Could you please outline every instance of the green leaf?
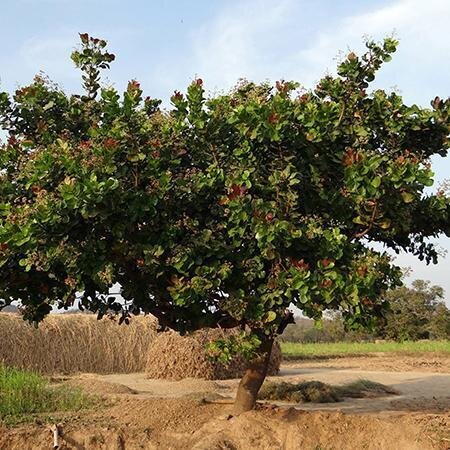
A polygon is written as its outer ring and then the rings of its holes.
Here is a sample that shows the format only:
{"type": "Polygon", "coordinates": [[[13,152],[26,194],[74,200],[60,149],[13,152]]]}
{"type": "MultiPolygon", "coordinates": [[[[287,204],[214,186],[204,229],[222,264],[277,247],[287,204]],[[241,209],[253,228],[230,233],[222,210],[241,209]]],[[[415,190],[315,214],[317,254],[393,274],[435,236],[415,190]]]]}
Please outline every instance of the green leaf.
{"type": "Polygon", "coordinates": [[[273,311],[269,311],[266,315],[264,322],[267,323],[269,323],[275,320],[277,316],[277,314],[273,311]]]}
{"type": "Polygon", "coordinates": [[[377,176],[371,181],[371,185],[376,188],[378,188],[380,186],[381,182],[381,177],[377,176]]]}
{"type": "Polygon", "coordinates": [[[21,238],[15,241],[15,243],[17,246],[21,246],[30,241],[31,237],[30,235],[26,235],[21,238]]]}
{"type": "Polygon", "coordinates": [[[55,106],[55,105],[54,101],[49,101],[43,108],[44,111],[46,111],[50,109],[54,106],[55,106]]]}
{"type": "Polygon", "coordinates": [[[353,221],[356,224],[358,224],[363,225],[367,223],[359,216],[358,216],[354,218],[353,221]]]}
{"type": "Polygon", "coordinates": [[[127,159],[131,162],[138,162],[144,160],[146,157],[147,156],[143,153],[138,152],[140,153],[129,154],[127,157],[127,159]]]}

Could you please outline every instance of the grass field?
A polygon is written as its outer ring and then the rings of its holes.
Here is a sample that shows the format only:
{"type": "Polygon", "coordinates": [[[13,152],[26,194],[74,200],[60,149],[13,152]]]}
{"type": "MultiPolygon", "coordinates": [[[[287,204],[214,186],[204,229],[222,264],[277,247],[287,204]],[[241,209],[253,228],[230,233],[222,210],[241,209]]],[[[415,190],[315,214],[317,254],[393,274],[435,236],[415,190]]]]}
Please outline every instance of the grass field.
{"type": "Polygon", "coordinates": [[[84,394],[81,390],[62,385],[54,387],[50,385],[49,381],[40,375],[35,373],[7,367],[0,365],[0,424],[9,425],[31,420],[34,414],[41,413],[50,413],[62,411],[68,411],[79,410],[93,406],[97,400],[93,397],[90,397],[84,394]]]}
{"type": "Polygon", "coordinates": [[[353,343],[349,342],[329,343],[293,343],[287,342],[281,343],[282,352],[285,359],[306,358],[314,358],[340,356],[347,356],[367,354],[376,352],[399,353],[408,353],[413,354],[431,352],[450,353],[450,341],[419,341],[415,342],[387,342],[375,343],[369,342],[353,343]]]}

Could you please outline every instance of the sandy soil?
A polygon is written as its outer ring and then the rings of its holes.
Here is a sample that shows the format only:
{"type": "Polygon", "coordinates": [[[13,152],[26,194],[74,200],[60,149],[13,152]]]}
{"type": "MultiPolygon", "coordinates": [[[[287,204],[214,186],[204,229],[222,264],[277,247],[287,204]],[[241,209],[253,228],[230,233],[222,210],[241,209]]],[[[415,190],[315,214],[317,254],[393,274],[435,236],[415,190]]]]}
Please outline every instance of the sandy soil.
{"type": "MultiPolygon", "coordinates": [[[[349,399],[342,402],[329,404],[273,405],[263,404],[256,410],[237,417],[231,417],[231,405],[206,402],[203,399],[233,398],[238,380],[209,381],[189,379],[181,381],[150,380],[143,374],[92,375],[88,374],[70,378],[69,382],[89,391],[103,394],[109,402],[99,410],[53,416],[53,423],[60,422],[63,435],[61,449],[145,449],[250,450],[254,449],[315,450],[407,450],[450,449],[450,370],[446,373],[439,365],[439,371],[423,370],[421,364],[409,364],[409,371],[389,371],[386,360],[374,368],[361,359],[357,362],[350,358],[330,361],[289,362],[283,366],[279,376],[269,379],[286,381],[318,380],[333,384],[341,384],[363,378],[389,385],[399,392],[397,396],[369,399],[349,399]]],[[[51,449],[52,437],[47,425],[39,422],[32,425],[0,430],[0,449],[51,449]]]]}
{"type": "MultiPolygon", "coordinates": [[[[279,376],[268,377],[268,380],[296,382],[303,380],[318,380],[329,384],[340,385],[361,379],[368,379],[394,388],[401,395],[370,399],[347,399],[343,402],[327,404],[313,404],[289,405],[304,410],[322,410],[352,412],[415,411],[437,412],[450,411],[450,366],[445,374],[443,364],[438,366],[440,371],[435,372],[431,371],[436,357],[431,357],[425,371],[420,363],[426,359],[422,357],[413,365],[413,358],[394,358],[386,356],[382,358],[372,358],[342,358],[318,362],[314,361],[291,362],[283,364],[279,376]],[[402,367],[408,366],[409,371],[389,371],[390,366],[397,364],[402,367]],[[359,367],[369,367],[373,370],[363,370],[359,367]]],[[[180,381],[172,381],[148,379],[144,373],[135,374],[118,374],[95,376],[96,380],[123,385],[132,390],[141,398],[157,397],[168,398],[179,397],[189,394],[213,392],[221,396],[230,398],[234,397],[239,380],[208,381],[195,379],[187,379],[180,381]]]]}

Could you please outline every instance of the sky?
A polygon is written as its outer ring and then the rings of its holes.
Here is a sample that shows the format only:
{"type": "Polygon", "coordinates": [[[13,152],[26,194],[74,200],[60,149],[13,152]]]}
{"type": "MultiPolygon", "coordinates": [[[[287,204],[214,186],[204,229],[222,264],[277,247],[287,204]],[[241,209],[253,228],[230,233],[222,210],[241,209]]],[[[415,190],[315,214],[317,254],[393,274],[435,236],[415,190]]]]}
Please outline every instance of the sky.
{"type": "MultiPolygon", "coordinates": [[[[0,30],[0,91],[11,91],[28,82],[41,70],[68,92],[75,92],[80,90],[80,75],[70,60],[70,53],[77,45],[79,31],[108,40],[110,50],[118,56],[103,82],[124,90],[129,79],[139,79],[146,95],[163,100],[165,105],[174,90],[184,90],[193,78],[202,77],[206,88],[211,94],[229,89],[241,78],[257,81],[296,80],[309,89],[327,72],[333,73],[338,60],[350,51],[361,52],[365,38],[381,39],[392,34],[400,40],[400,46],[392,61],[382,68],[373,86],[398,92],[403,95],[405,102],[427,106],[436,95],[446,99],[450,94],[450,0],[239,0],[193,0],[189,1],[161,0],[135,0],[131,2],[116,0],[0,0],[2,23],[0,30]]],[[[450,254],[436,265],[427,266],[409,255],[399,255],[396,264],[413,269],[410,279],[426,279],[445,288],[447,304],[450,305],[450,254]]],[[[434,159],[436,186],[445,178],[450,178],[450,157],[434,159]]],[[[450,253],[450,238],[440,237],[437,244],[450,253]]]]}

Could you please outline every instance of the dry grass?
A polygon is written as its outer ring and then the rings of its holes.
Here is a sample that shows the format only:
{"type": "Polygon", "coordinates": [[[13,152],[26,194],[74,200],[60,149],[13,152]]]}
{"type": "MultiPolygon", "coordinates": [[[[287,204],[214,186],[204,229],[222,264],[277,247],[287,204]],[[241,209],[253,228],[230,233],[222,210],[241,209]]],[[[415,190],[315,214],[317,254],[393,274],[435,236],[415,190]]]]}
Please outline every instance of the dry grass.
{"type": "Polygon", "coordinates": [[[393,388],[380,383],[365,379],[361,379],[356,381],[345,384],[341,386],[337,386],[335,387],[338,393],[341,397],[356,398],[367,398],[384,396],[389,395],[399,395],[399,392],[393,388]]]}
{"type": "MultiPolygon", "coordinates": [[[[150,378],[182,379],[187,377],[210,379],[236,378],[242,376],[247,364],[243,358],[235,358],[228,366],[211,360],[207,355],[206,346],[211,340],[223,337],[219,330],[201,330],[183,338],[176,332],[168,332],[157,335],[157,321],[151,316],[132,317],[129,325],[120,325],[107,317],[97,322],[96,316],[84,314],[50,315],[41,323],[37,329],[24,322],[20,315],[12,313],[0,313],[0,364],[49,375],[58,374],[93,373],[122,373],[147,372],[150,378]]],[[[273,375],[278,372],[281,360],[281,350],[277,343],[272,353],[269,374],[273,375]]]]}
{"type": "Polygon", "coordinates": [[[258,399],[271,400],[279,400],[297,403],[307,403],[311,402],[316,403],[320,403],[337,402],[341,400],[333,386],[317,381],[305,381],[300,383],[278,382],[280,383],[270,382],[265,382],[262,387],[258,395],[258,399]]]}
{"type": "MultiPolygon", "coordinates": [[[[243,357],[235,357],[230,363],[226,364],[212,360],[209,356],[206,348],[208,343],[238,332],[236,329],[225,330],[213,329],[204,329],[182,337],[176,332],[168,332],[162,333],[151,343],[148,354],[148,361],[146,372],[149,378],[179,380],[186,378],[201,378],[210,380],[240,378],[249,364],[243,357]]],[[[282,357],[280,345],[276,342],[273,347],[267,375],[274,375],[278,373],[282,357]]]]}
{"type": "Polygon", "coordinates": [[[37,330],[25,322],[18,314],[8,313],[0,313],[0,362],[8,366],[31,370],[44,374],[89,372],[100,373],[127,373],[145,371],[148,349],[156,334],[156,321],[151,317],[134,317],[128,326],[124,324],[120,326],[114,321],[107,318],[97,321],[96,316],[83,314],[49,315],[37,330]]]}
{"type": "Polygon", "coordinates": [[[262,387],[257,398],[267,400],[279,400],[297,403],[305,403],[309,402],[316,403],[329,403],[342,401],[346,398],[371,398],[392,395],[398,395],[398,392],[392,388],[379,383],[363,379],[340,386],[329,385],[319,381],[306,381],[297,383],[283,382],[265,382],[262,387]]]}

